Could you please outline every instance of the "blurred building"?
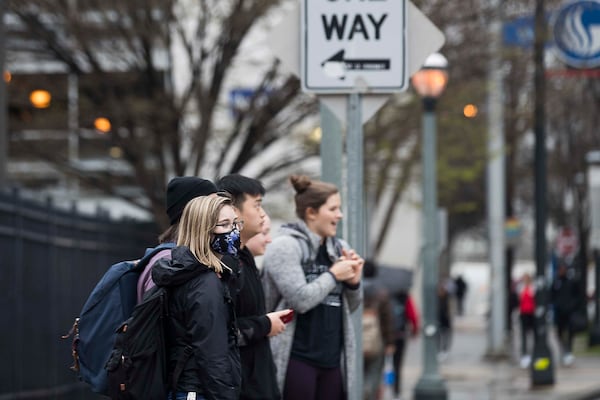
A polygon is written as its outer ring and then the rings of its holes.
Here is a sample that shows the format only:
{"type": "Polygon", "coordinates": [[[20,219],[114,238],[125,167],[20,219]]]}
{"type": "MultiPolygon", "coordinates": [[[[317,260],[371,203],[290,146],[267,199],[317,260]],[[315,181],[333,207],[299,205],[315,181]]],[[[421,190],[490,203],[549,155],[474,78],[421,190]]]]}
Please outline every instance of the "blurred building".
{"type": "Polygon", "coordinates": [[[8,157],[6,169],[8,183],[44,196],[51,196],[59,201],[76,199],[82,210],[100,207],[110,210],[112,216],[124,215],[142,219],[150,218],[149,213],[120,198],[143,198],[143,194],[136,182],[132,167],[121,159],[124,151],[114,142],[115,135],[120,134],[112,129],[110,113],[91,103],[89,99],[107,93],[129,93],[143,90],[133,74],[120,70],[115,66],[114,71],[99,75],[91,74],[69,74],[67,65],[54,59],[42,38],[28,35],[18,17],[8,13],[5,17],[5,42],[6,54],[4,78],[7,90],[7,137],[8,157]],[[110,186],[114,188],[109,197],[104,189],[110,186]],[[99,90],[99,80],[103,83],[99,90]]]}

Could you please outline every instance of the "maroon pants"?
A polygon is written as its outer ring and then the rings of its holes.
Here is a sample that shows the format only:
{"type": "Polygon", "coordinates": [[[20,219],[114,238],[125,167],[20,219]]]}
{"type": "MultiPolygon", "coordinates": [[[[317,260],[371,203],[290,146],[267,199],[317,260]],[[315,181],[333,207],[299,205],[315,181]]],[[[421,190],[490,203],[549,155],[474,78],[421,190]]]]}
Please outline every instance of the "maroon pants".
{"type": "Polygon", "coordinates": [[[321,368],[312,366],[304,362],[298,360],[290,359],[288,365],[283,395],[283,400],[345,400],[346,397],[343,388],[344,386],[340,367],[332,368],[321,368]]]}

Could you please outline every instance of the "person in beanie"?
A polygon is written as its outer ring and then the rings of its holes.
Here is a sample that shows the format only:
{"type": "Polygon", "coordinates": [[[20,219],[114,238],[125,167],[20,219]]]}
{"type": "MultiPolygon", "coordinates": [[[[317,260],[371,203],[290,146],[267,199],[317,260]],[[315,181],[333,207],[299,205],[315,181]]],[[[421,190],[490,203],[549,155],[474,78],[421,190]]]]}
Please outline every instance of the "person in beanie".
{"type": "MultiPolygon", "coordinates": [[[[159,235],[159,243],[176,242],[179,223],[183,210],[190,200],[200,196],[206,196],[217,193],[217,188],[214,183],[209,180],[191,176],[177,177],[170,180],[167,186],[166,197],[166,213],[169,219],[170,225],[164,232],[159,235]]],[[[171,257],[171,249],[166,249],[156,254],[150,261],[140,275],[137,286],[137,302],[140,303],[145,293],[155,285],[151,277],[151,271],[153,266],[159,259],[171,257]]]]}

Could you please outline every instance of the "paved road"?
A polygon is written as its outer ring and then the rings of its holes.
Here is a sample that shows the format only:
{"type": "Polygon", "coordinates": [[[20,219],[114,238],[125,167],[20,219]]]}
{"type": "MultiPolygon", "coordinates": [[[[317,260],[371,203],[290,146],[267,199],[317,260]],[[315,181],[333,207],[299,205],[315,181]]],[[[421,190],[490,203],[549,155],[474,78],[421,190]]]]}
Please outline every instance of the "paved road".
{"type": "MultiPolygon", "coordinates": [[[[446,383],[449,400],[542,400],[583,400],[600,399],[600,354],[586,354],[583,337],[576,343],[575,351],[577,357],[574,366],[564,367],[555,361],[555,384],[548,387],[532,389],[530,383],[530,371],[519,368],[516,355],[517,339],[514,340],[510,350],[511,355],[507,360],[493,362],[486,360],[487,334],[483,317],[473,316],[456,317],[454,321],[455,326],[452,347],[448,358],[439,364],[439,371],[446,383]]],[[[403,400],[413,399],[412,391],[421,374],[422,359],[421,355],[422,347],[419,339],[415,339],[409,344],[404,365],[404,374],[403,400]]],[[[556,355],[556,345],[554,337],[550,334],[549,343],[556,355]]]]}

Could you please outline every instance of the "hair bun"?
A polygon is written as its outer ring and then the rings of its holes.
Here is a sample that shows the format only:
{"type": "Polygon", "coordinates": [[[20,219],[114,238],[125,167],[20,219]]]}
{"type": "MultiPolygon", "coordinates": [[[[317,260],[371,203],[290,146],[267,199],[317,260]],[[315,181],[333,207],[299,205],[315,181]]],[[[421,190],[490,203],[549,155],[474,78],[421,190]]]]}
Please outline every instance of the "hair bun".
{"type": "Polygon", "coordinates": [[[312,182],[310,178],[308,176],[304,175],[294,175],[290,176],[290,181],[294,188],[297,193],[301,193],[305,191],[311,184],[312,182]]]}

